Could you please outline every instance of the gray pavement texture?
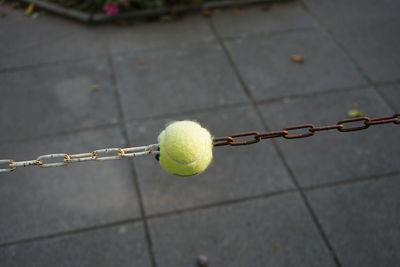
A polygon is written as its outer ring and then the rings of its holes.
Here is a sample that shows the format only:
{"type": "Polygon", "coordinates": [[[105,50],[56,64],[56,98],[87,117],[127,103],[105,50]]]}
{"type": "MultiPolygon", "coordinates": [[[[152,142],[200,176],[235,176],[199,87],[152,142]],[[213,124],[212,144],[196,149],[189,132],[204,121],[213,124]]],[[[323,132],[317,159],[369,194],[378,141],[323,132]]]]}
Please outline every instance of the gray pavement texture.
{"type": "MultiPolygon", "coordinates": [[[[47,153],[79,153],[107,147],[139,146],[154,143],[166,123],[181,119],[197,120],[216,137],[240,132],[278,130],[289,126],[307,123],[318,125],[332,124],[347,117],[348,110],[356,105],[370,118],[400,113],[400,2],[395,0],[358,0],[354,1],[304,0],[264,6],[247,7],[238,13],[230,9],[217,11],[212,18],[206,18],[193,14],[171,22],[141,22],[125,25],[86,26],[48,14],[32,19],[3,3],[0,8],[0,65],[0,159],[27,160],[47,153]],[[299,64],[289,60],[292,55],[302,55],[305,63],[299,64]]],[[[362,266],[397,266],[400,261],[400,127],[390,124],[352,133],[324,132],[309,138],[291,140],[281,139],[267,140],[251,146],[214,148],[214,162],[204,173],[192,178],[178,178],[165,173],[152,156],[127,160],[83,163],[57,168],[22,168],[0,177],[0,266],[95,266],[186,267],[195,266],[198,255],[207,255],[210,266],[329,266],[339,267],[362,266]]]]}

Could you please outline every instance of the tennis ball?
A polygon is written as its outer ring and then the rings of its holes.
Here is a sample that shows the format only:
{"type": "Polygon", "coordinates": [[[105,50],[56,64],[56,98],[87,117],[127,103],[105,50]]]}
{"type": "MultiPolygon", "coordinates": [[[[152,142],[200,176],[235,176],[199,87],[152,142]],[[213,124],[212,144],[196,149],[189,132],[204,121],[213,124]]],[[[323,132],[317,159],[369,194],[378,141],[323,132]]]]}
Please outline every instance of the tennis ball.
{"type": "Polygon", "coordinates": [[[212,138],[207,129],[201,127],[197,122],[185,120],[186,121],[177,121],[170,124],[162,131],[158,137],[158,141],[160,150],[159,162],[163,169],[169,173],[180,176],[192,176],[203,172],[209,165],[212,159],[212,138]]]}

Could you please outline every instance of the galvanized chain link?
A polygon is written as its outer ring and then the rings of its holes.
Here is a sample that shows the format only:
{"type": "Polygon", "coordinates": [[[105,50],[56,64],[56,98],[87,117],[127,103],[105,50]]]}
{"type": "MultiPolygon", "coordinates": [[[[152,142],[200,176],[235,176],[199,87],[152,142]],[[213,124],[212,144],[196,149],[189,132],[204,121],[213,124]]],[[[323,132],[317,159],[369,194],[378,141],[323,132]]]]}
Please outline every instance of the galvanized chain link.
{"type": "Polygon", "coordinates": [[[86,153],[74,154],[70,154],[60,153],[54,154],[42,155],[38,157],[34,160],[22,161],[17,162],[11,159],[6,159],[0,160],[0,164],[7,164],[7,168],[0,168],[0,172],[10,172],[16,170],[17,167],[38,166],[43,168],[50,167],[55,167],[64,166],[72,163],[88,161],[94,161],[117,160],[123,158],[128,158],[152,154],[159,154],[159,144],[152,144],[146,146],[123,148],[109,148],[101,149],[86,153]],[[50,159],[58,159],[59,158],[58,162],[45,163],[50,159]]]}
{"type": "Polygon", "coordinates": [[[262,140],[265,139],[280,137],[287,139],[303,138],[313,136],[316,132],[330,130],[337,130],[341,132],[347,132],[363,130],[369,128],[370,126],[383,124],[392,123],[399,125],[400,123],[400,113],[392,116],[378,118],[374,118],[362,117],[342,120],[333,125],[321,126],[317,127],[312,124],[306,124],[289,127],[283,129],[279,131],[273,131],[264,133],[254,132],[247,132],[230,135],[230,136],[214,138],[213,143],[214,146],[223,146],[227,145],[234,146],[247,145],[257,143],[262,140]],[[290,134],[290,131],[297,130],[300,129],[307,129],[306,133],[294,134],[290,134]],[[346,127],[350,123],[355,123],[358,122],[362,122],[361,125],[353,127],[346,127]],[[250,136],[253,137],[247,140],[242,140],[240,142],[237,138],[246,137],[250,136]]]}

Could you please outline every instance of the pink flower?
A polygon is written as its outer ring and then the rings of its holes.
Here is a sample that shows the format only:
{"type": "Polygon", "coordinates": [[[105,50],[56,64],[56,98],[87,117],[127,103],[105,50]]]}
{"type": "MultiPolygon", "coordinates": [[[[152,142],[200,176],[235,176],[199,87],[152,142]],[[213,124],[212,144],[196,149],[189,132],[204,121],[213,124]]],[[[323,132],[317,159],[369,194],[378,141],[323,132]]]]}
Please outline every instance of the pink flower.
{"type": "Polygon", "coordinates": [[[103,11],[108,15],[114,15],[119,13],[119,8],[117,3],[110,2],[106,2],[108,3],[105,3],[103,7],[103,11]]]}

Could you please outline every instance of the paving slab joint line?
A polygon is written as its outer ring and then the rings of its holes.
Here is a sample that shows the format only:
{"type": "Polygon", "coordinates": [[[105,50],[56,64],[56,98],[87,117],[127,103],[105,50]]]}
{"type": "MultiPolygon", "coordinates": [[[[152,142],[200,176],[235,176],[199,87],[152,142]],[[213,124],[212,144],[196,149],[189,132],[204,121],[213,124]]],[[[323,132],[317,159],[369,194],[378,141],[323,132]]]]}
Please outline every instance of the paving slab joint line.
{"type": "MultiPolygon", "coordinates": [[[[133,218],[114,222],[92,226],[84,228],[73,229],[68,231],[59,232],[35,237],[16,240],[11,241],[3,243],[0,243],[0,248],[4,247],[35,242],[50,239],[70,236],[82,233],[105,229],[118,226],[140,222],[143,222],[143,218],[133,218]]],[[[297,193],[299,191],[295,188],[272,192],[264,194],[253,196],[230,200],[208,204],[200,206],[192,207],[179,210],[175,210],[168,212],[154,214],[146,216],[147,219],[154,219],[177,215],[217,207],[232,205],[259,199],[264,199],[281,195],[293,193],[297,193]]]]}
{"type": "Polygon", "coordinates": [[[311,18],[313,18],[316,22],[327,35],[336,46],[337,48],[343,52],[357,70],[368,83],[371,84],[372,82],[368,75],[363,71],[362,67],[357,64],[357,63],[353,58],[347,51],[341,43],[334,38],[332,33],[328,28],[327,26],[322,23],[308,7],[306,3],[302,0],[300,0],[301,6],[304,10],[305,12],[309,14],[311,18]]]}
{"type": "MultiPolygon", "coordinates": [[[[66,136],[74,134],[82,133],[92,131],[102,130],[106,129],[110,129],[112,128],[120,125],[120,123],[116,122],[113,122],[105,124],[91,127],[85,127],[77,129],[69,130],[62,131],[54,133],[35,136],[19,138],[12,140],[14,139],[5,139],[0,141],[0,144],[13,144],[32,141],[44,139],[51,138],[66,136]]],[[[25,155],[19,155],[22,157],[25,155]]]]}
{"type": "Polygon", "coordinates": [[[0,248],[5,247],[13,246],[21,244],[25,244],[40,241],[56,238],[66,237],[69,236],[78,234],[83,233],[99,230],[128,224],[135,223],[142,221],[142,219],[140,218],[135,218],[133,219],[127,219],[104,224],[101,224],[84,228],[80,228],[62,232],[54,233],[52,233],[35,237],[28,238],[10,241],[4,243],[0,243],[0,248]]]}
{"type": "MultiPolygon", "coordinates": [[[[299,189],[294,188],[278,191],[247,197],[219,202],[177,210],[175,210],[168,212],[151,214],[146,217],[149,220],[178,215],[191,212],[208,209],[238,204],[259,199],[266,199],[277,196],[294,193],[299,193],[299,189]]],[[[143,218],[135,218],[133,219],[129,219],[103,224],[93,226],[85,228],[74,229],[69,231],[54,233],[46,235],[23,239],[2,243],[0,243],[0,248],[39,241],[55,238],[64,237],[82,233],[104,229],[133,223],[142,222],[143,218]]],[[[396,179],[396,175],[400,175],[400,171],[373,176],[356,178],[351,180],[306,187],[301,187],[305,191],[311,191],[321,189],[332,188],[342,186],[346,186],[381,179],[396,179]]]]}
{"type": "Polygon", "coordinates": [[[328,183],[317,185],[308,186],[302,187],[303,191],[311,191],[321,189],[331,188],[343,186],[349,186],[360,183],[367,182],[384,179],[388,179],[393,178],[399,175],[400,175],[400,171],[394,171],[396,172],[391,172],[382,174],[363,177],[359,177],[343,181],[328,183]]]}
{"type": "MultiPolygon", "coordinates": [[[[157,267],[149,226],[147,220],[145,208],[142,194],[140,188],[140,184],[133,160],[129,160],[129,164],[131,169],[132,178],[136,193],[140,211],[141,216],[143,223],[144,232],[146,240],[149,259],[152,267],[157,267]]],[[[107,44],[107,60],[109,65],[111,78],[113,86],[115,91],[115,95],[117,103],[118,114],[120,125],[120,129],[122,133],[124,141],[126,146],[130,147],[131,145],[129,139],[127,127],[125,123],[123,110],[121,98],[118,87],[113,61],[108,42],[107,44]]]]}
{"type": "Polygon", "coordinates": [[[261,33],[241,34],[235,36],[221,37],[220,37],[223,42],[231,42],[247,38],[269,38],[281,35],[299,32],[319,32],[317,31],[318,29],[317,28],[310,26],[306,26],[308,27],[302,27],[283,30],[269,31],[270,32],[261,33]]]}
{"type": "MultiPolygon", "coordinates": [[[[156,213],[147,216],[148,220],[155,219],[165,217],[178,215],[207,209],[220,207],[232,205],[246,202],[261,199],[266,199],[287,194],[296,193],[300,193],[300,190],[297,188],[291,188],[289,189],[281,190],[272,192],[245,197],[218,202],[197,206],[175,210],[166,212],[156,213]]],[[[329,183],[313,186],[306,187],[302,187],[303,191],[311,191],[321,189],[331,188],[356,184],[371,181],[377,180],[381,179],[392,178],[400,174],[400,171],[396,172],[392,172],[379,175],[364,177],[355,178],[347,181],[333,183],[329,183]]]]}
{"type": "Polygon", "coordinates": [[[360,84],[346,87],[342,87],[334,88],[328,90],[316,92],[312,92],[301,94],[294,94],[287,96],[282,96],[259,100],[254,100],[254,102],[258,105],[260,105],[270,103],[278,103],[288,99],[295,99],[312,97],[319,96],[324,96],[337,93],[340,92],[363,90],[370,84],[366,83],[363,83],[365,84],[360,84]]]}
{"type": "Polygon", "coordinates": [[[277,196],[294,193],[298,193],[298,191],[295,187],[290,189],[287,189],[273,192],[245,197],[218,202],[197,206],[170,211],[152,214],[147,216],[148,219],[156,219],[171,216],[179,215],[187,213],[199,211],[209,209],[221,207],[233,205],[247,202],[260,199],[266,199],[277,196]]]}
{"type": "Polygon", "coordinates": [[[128,123],[136,121],[145,121],[159,119],[167,119],[174,116],[183,115],[191,115],[200,113],[205,112],[215,111],[219,111],[232,108],[238,108],[247,106],[250,103],[246,102],[236,102],[238,103],[226,104],[221,104],[219,105],[202,108],[198,108],[177,112],[170,112],[157,115],[153,115],[145,117],[127,119],[123,122],[128,123]]]}
{"type": "MultiPolygon", "coordinates": [[[[118,126],[121,126],[121,123],[127,123],[169,118],[178,115],[190,115],[200,113],[202,112],[215,111],[233,108],[244,107],[250,104],[248,101],[238,102],[239,103],[225,104],[202,108],[198,108],[179,112],[165,113],[157,115],[151,115],[151,116],[126,119],[122,122],[111,122],[106,124],[93,126],[94,127],[85,127],[77,129],[62,131],[50,134],[41,135],[8,140],[2,140],[0,144],[5,143],[14,143],[31,141],[73,134],[78,133],[110,128],[118,126]]],[[[333,88],[326,91],[306,93],[304,94],[298,94],[259,100],[254,100],[255,105],[261,105],[271,103],[278,103],[289,99],[306,98],[316,96],[320,96],[332,94],[343,91],[354,90],[363,90],[367,86],[371,86],[367,83],[363,84],[346,87],[333,88]]],[[[387,82],[379,83],[378,86],[394,85],[398,85],[400,81],[393,81],[391,82],[387,82]]]]}
{"type": "MultiPolygon", "coordinates": [[[[272,143],[278,155],[282,161],[288,172],[295,187],[299,192],[304,204],[310,215],[322,239],[330,253],[332,258],[334,262],[337,267],[341,267],[342,266],[336,253],[331,243],[323,229],[321,224],[318,219],[318,218],[307,197],[303,189],[299,184],[297,180],[293,171],[287,162],[285,157],[283,153],[276,142],[276,140],[272,140],[272,143]]],[[[269,131],[268,125],[262,116],[260,111],[258,111],[261,120],[266,130],[269,131]]]]}
{"type": "Polygon", "coordinates": [[[318,24],[325,32],[336,46],[337,46],[337,48],[343,52],[355,68],[371,87],[373,87],[377,94],[381,97],[388,107],[392,109],[393,112],[396,112],[396,108],[390,104],[384,96],[377,87],[377,84],[380,84],[374,82],[357,62],[351,55],[344,46],[341,42],[335,39],[332,33],[327,26],[322,23],[308,7],[306,3],[302,0],[300,0],[301,5],[305,12],[309,14],[318,24]]]}
{"type": "Polygon", "coordinates": [[[68,64],[77,63],[87,60],[91,60],[95,59],[99,60],[104,59],[106,60],[107,58],[100,55],[96,55],[92,56],[86,56],[74,59],[63,59],[46,62],[36,63],[25,65],[16,66],[0,68],[0,75],[4,73],[10,73],[27,71],[51,66],[55,66],[64,64],[68,64]]]}
{"type": "MultiPolygon", "coordinates": [[[[282,161],[288,172],[295,187],[299,192],[304,204],[306,207],[322,239],[330,253],[332,258],[334,262],[337,267],[341,267],[341,264],[338,258],[336,253],[333,248],[319,221],[306,196],[296,179],[294,174],[287,162],[283,154],[280,150],[275,140],[272,140],[272,144],[278,155],[282,161]]],[[[244,80],[240,72],[228,50],[223,40],[219,35],[212,21],[209,18],[209,26],[211,30],[220,44],[224,53],[227,58],[229,63],[233,69],[244,91],[247,96],[249,101],[263,125],[263,128],[268,131],[270,130],[261,113],[254,99],[250,90],[244,80]]]]}
{"type": "Polygon", "coordinates": [[[392,110],[395,113],[400,112],[400,110],[399,110],[393,105],[391,103],[387,98],[378,88],[380,86],[396,85],[400,85],[400,80],[395,80],[397,81],[384,82],[378,83],[380,82],[370,82],[374,85],[373,86],[376,91],[382,98],[386,103],[392,110]]]}
{"type": "MultiPolygon", "coordinates": [[[[122,123],[127,123],[145,121],[157,119],[163,119],[178,115],[190,115],[200,113],[202,112],[215,111],[233,108],[244,107],[252,104],[247,101],[229,104],[225,104],[214,106],[202,108],[198,108],[179,112],[165,113],[157,115],[153,115],[145,117],[134,118],[130,119],[125,119],[122,123]]],[[[69,135],[78,133],[98,130],[112,128],[112,127],[121,126],[121,122],[110,122],[110,123],[89,127],[85,127],[77,129],[62,131],[54,133],[8,140],[2,140],[0,144],[5,143],[13,143],[24,142],[56,137],[69,135]]],[[[269,103],[277,103],[290,99],[305,98],[314,96],[327,95],[342,91],[353,90],[361,90],[365,88],[369,84],[362,84],[358,85],[347,87],[334,88],[327,91],[293,95],[266,99],[260,100],[256,100],[253,102],[257,105],[261,105],[269,103]]],[[[388,82],[380,83],[379,86],[392,85],[398,85],[400,81],[394,81],[392,82],[388,82]]]]}
{"type": "MultiPolygon", "coordinates": [[[[143,52],[151,54],[154,52],[157,52],[161,50],[170,50],[174,51],[178,48],[186,48],[195,45],[213,45],[218,44],[217,40],[211,39],[207,39],[206,37],[206,39],[195,41],[186,41],[179,44],[173,44],[175,45],[168,44],[164,46],[156,46],[152,47],[152,46],[144,48],[139,48],[135,49],[132,51],[116,51],[114,52],[110,51],[110,55],[117,58],[120,57],[125,57],[136,58],[139,53],[143,52]]],[[[163,25],[163,23],[159,21],[159,25],[163,25]]],[[[179,23],[186,23],[183,21],[179,21],[179,23]]],[[[208,18],[203,18],[206,19],[208,18]]]]}
{"type": "Polygon", "coordinates": [[[400,111],[400,110],[398,110],[395,106],[390,103],[385,95],[378,89],[378,85],[375,84],[377,83],[372,83],[373,88],[374,88],[377,93],[383,100],[388,106],[392,111],[394,113],[396,113],[400,111]]]}
{"type": "Polygon", "coordinates": [[[146,121],[150,120],[170,118],[171,116],[182,115],[189,115],[196,114],[201,112],[205,112],[222,110],[226,109],[244,107],[249,104],[246,102],[237,102],[239,103],[228,104],[224,104],[210,107],[193,109],[185,111],[179,112],[169,113],[165,113],[158,115],[154,115],[146,117],[134,118],[116,122],[111,122],[106,124],[98,125],[90,127],[85,127],[76,129],[66,130],[54,133],[35,136],[26,137],[14,139],[5,140],[1,140],[0,144],[9,143],[14,143],[25,142],[43,139],[70,135],[85,132],[106,129],[119,126],[119,128],[123,124],[134,122],[146,121]]]}

